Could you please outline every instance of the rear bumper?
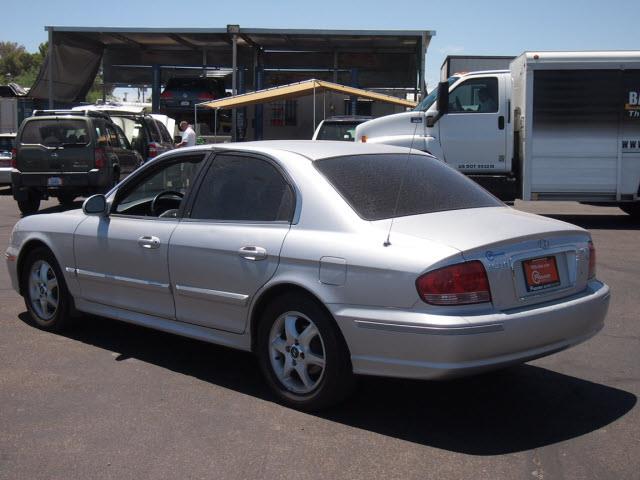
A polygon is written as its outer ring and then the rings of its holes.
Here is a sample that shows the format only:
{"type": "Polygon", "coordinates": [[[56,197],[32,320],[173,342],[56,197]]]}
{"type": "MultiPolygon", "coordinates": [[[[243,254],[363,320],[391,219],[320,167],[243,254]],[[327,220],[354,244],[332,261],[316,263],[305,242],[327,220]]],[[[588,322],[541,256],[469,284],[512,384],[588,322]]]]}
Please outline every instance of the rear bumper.
{"type": "Polygon", "coordinates": [[[13,187],[13,192],[15,200],[22,200],[26,199],[28,189],[54,194],[59,191],[72,190],[88,190],[104,188],[109,184],[109,179],[106,171],[101,171],[96,168],[86,172],[21,172],[14,169],[11,173],[11,178],[10,182],[13,187]],[[48,185],[49,178],[58,177],[61,182],[61,186],[53,187],[48,185]]]}
{"type": "Polygon", "coordinates": [[[382,309],[375,309],[336,305],[329,306],[341,329],[350,349],[354,372],[362,374],[423,379],[437,379],[468,375],[512,364],[520,363],[551,354],[585,341],[602,329],[610,298],[609,286],[593,280],[584,292],[571,298],[517,311],[504,312],[478,316],[455,317],[382,309]]]}

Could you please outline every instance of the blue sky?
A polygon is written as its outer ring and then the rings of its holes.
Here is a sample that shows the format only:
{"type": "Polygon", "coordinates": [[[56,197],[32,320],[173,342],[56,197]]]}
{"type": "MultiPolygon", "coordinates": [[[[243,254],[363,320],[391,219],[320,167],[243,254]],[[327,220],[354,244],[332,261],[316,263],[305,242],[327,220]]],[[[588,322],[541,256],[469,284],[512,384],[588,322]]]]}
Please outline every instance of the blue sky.
{"type": "Polygon", "coordinates": [[[440,66],[446,54],[495,55],[516,55],[526,50],[640,49],[640,34],[638,30],[640,7],[638,0],[580,1],[571,0],[501,1],[468,1],[464,0],[434,1],[427,0],[359,1],[337,1],[309,2],[288,0],[256,1],[249,0],[228,2],[220,1],[112,0],[101,2],[69,0],[27,0],[22,2],[8,1],[2,8],[0,40],[22,43],[32,52],[45,39],[44,25],[152,27],[204,27],[221,28],[231,23],[247,27],[286,28],[437,30],[427,53],[427,78],[430,90],[438,79],[440,66]]]}

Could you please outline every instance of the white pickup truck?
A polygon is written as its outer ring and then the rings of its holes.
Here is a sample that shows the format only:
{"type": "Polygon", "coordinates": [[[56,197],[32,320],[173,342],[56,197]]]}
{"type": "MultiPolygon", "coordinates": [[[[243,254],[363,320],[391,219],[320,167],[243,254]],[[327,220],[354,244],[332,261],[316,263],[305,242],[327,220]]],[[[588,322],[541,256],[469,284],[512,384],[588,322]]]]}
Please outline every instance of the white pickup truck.
{"type": "Polygon", "coordinates": [[[356,141],[398,145],[427,151],[469,176],[504,200],[570,200],[619,206],[630,214],[640,217],[640,51],[603,52],[527,52],[514,59],[509,70],[477,72],[455,75],[443,82],[412,111],[379,118],[360,124],[356,130],[356,141]]]}

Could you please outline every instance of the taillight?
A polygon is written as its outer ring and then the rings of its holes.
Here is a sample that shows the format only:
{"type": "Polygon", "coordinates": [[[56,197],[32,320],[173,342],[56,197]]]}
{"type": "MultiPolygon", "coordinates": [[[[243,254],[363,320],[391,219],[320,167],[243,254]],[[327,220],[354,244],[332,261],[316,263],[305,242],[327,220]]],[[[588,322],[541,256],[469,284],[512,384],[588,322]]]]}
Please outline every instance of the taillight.
{"type": "Polygon", "coordinates": [[[590,279],[595,278],[596,274],[596,251],[594,245],[592,241],[589,241],[588,245],[589,249],[589,263],[588,278],[590,279]]]}
{"type": "Polygon", "coordinates": [[[471,261],[441,268],[424,274],[417,279],[416,286],[421,299],[430,304],[437,305],[458,305],[491,302],[491,297],[489,284],[484,265],[479,261],[471,261]]]}
{"type": "Polygon", "coordinates": [[[103,148],[96,148],[95,151],[95,168],[96,168],[100,169],[105,167],[106,163],[106,157],[105,152],[103,148]]]}
{"type": "Polygon", "coordinates": [[[173,98],[173,93],[169,91],[165,91],[161,93],[160,98],[165,99],[169,98],[173,98]]]}
{"type": "Polygon", "coordinates": [[[12,148],[11,153],[11,164],[12,168],[17,169],[17,152],[16,148],[12,148]]]}
{"type": "Polygon", "coordinates": [[[149,143],[148,152],[148,157],[151,158],[156,157],[159,153],[159,147],[157,143],[149,143]]]}
{"type": "Polygon", "coordinates": [[[198,100],[211,100],[215,99],[215,96],[212,94],[207,92],[203,92],[198,94],[198,100]]]}

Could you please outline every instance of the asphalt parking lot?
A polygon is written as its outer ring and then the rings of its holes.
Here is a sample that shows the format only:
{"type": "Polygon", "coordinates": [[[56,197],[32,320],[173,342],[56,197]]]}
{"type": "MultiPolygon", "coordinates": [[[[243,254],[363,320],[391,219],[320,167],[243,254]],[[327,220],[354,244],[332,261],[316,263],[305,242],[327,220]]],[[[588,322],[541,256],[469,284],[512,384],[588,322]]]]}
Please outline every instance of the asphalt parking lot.
{"type": "MultiPolygon", "coordinates": [[[[11,288],[3,261],[0,270],[0,479],[116,478],[121,479],[254,478],[299,480],[308,478],[425,479],[640,479],[640,336],[638,300],[640,289],[640,225],[618,209],[552,202],[535,204],[516,203],[516,207],[580,225],[591,230],[598,254],[598,276],[612,287],[613,296],[604,331],[583,345],[522,366],[482,376],[441,383],[361,378],[356,395],[343,405],[318,414],[304,414],[273,403],[252,355],[104,319],[86,316],[74,331],[60,335],[43,332],[28,325],[23,301],[11,288]]],[[[19,214],[11,197],[0,195],[0,245],[5,245],[19,214]]],[[[56,201],[42,204],[47,211],[58,210],[56,201]]]]}

